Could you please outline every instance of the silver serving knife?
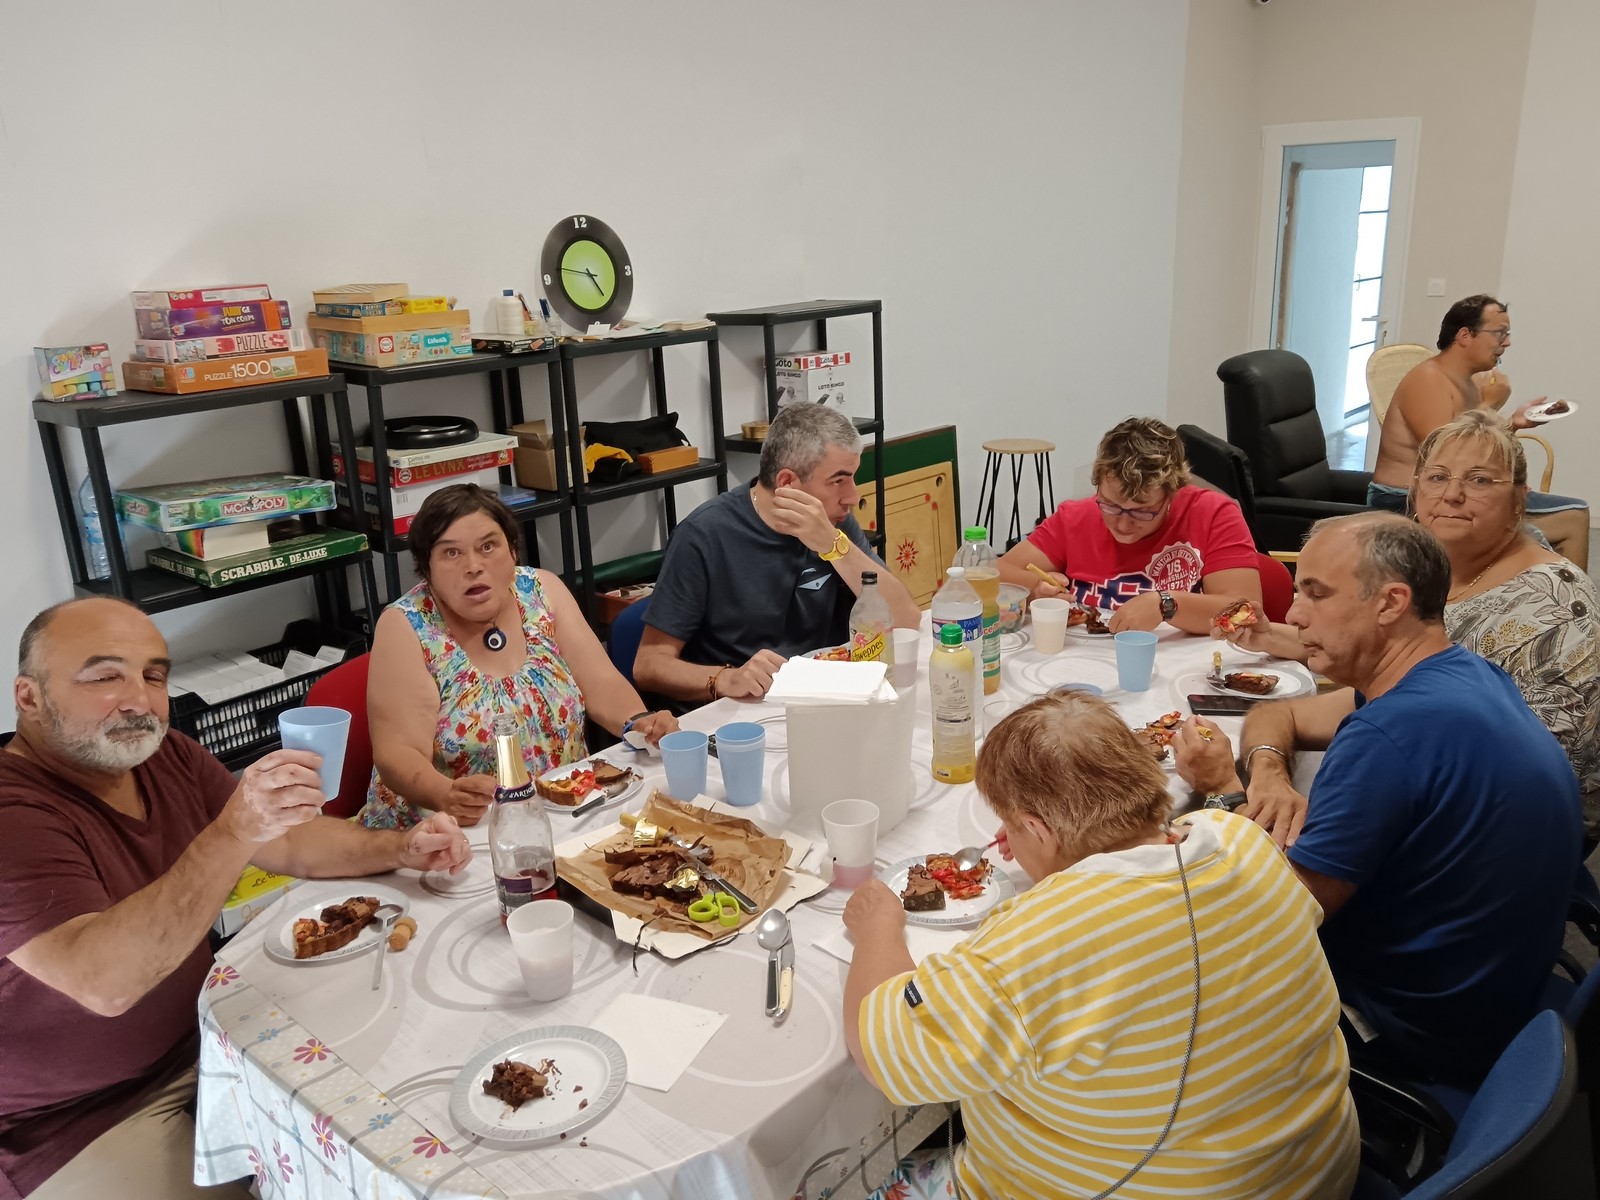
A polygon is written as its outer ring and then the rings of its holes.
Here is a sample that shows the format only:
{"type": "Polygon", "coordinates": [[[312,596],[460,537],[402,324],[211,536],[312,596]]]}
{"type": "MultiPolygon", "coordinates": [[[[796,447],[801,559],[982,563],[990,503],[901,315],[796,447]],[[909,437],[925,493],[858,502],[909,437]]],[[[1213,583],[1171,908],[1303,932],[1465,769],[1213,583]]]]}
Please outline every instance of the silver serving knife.
{"type": "Polygon", "coordinates": [[[682,839],[675,836],[665,836],[665,840],[675,848],[686,863],[695,868],[704,879],[731,895],[745,911],[752,913],[758,911],[758,906],[749,896],[718,872],[703,863],[694,853],[696,848],[682,839]]]}

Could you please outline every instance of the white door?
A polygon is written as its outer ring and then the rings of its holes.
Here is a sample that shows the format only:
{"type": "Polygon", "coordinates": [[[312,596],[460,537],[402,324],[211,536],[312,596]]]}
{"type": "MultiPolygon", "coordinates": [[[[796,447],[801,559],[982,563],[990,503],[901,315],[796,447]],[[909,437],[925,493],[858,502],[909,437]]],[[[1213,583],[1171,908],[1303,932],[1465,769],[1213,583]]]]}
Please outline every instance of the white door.
{"type": "Polygon", "coordinates": [[[1367,460],[1365,361],[1397,319],[1402,290],[1418,122],[1403,120],[1267,127],[1264,131],[1263,183],[1253,321],[1254,345],[1290,349],[1308,361],[1315,379],[1318,408],[1334,466],[1360,467],[1367,460]]]}

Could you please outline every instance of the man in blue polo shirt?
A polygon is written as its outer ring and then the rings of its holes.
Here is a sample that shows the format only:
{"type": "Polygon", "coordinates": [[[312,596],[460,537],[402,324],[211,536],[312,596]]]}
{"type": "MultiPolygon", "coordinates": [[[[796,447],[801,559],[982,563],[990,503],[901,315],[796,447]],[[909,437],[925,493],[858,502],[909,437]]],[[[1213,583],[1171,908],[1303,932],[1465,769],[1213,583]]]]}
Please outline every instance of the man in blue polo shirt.
{"type": "Polygon", "coordinates": [[[1581,809],[1576,778],[1560,746],[1502,670],[1448,641],[1441,619],[1452,581],[1448,559],[1431,534],[1399,515],[1373,513],[1319,522],[1297,563],[1297,597],[1287,619],[1301,631],[1310,667],[1349,688],[1257,707],[1245,720],[1241,764],[1252,778],[1248,805],[1225,736],[1192,720],[1176,742],[1179,770],[1190,783],[1228,806],[1257,807],[1261,792],[1288,789],[1295,749],[1327,749],[1310,791],[1304,826],[1287,850],[1291,864],[1325,911],[1321,939],[1353,1031],[1351,1055],[1441,1083],[1473,1088],[1536,1009],[1562,940],[1565,911],[1580,861],[1581,809]]]}

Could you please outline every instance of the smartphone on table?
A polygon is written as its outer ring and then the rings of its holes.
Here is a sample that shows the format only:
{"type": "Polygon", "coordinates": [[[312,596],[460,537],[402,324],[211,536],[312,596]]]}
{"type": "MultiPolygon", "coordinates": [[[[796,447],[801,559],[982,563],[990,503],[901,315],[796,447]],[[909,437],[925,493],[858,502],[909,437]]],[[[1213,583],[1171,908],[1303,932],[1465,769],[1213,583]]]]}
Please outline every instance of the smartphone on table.
{"type": "Polygon", "coordinates": [[[1191,712],[1198,716],[1242,717],[1255,705],[1260,702],[1261,698],[1208,693],[1206,694],[1190,694],[1187,699],[1191,712]]]}

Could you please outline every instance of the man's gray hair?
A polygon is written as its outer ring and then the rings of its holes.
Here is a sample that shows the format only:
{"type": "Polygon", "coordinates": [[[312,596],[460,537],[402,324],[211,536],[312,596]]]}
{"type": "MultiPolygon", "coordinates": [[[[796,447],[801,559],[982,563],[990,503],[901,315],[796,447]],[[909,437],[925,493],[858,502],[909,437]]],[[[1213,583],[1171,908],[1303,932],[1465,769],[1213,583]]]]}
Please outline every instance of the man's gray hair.
{"type": "Polygon", "coordinates": [[[831,447],[838,447],[853,453],[860,448],[860,436],[850,418],[830,406],[813,403],[796,403],[781,409],[770,425],[761,453],[758,479],[761,485],[769,489],[775,488],[778,472],[787,468],[803,479],[808,478],[821,462],[831,447]]]}
{"type": "Polygon", "coordinates": [[[1411,591],[1413,613],[1423,622],[1441,622],[1451,583],[1451,566],[1444,548],[1432,534],[1413,521],[1398,514],[1377,512],[1322,519],[1311,527],[1307,541],[1321,533],[1344,528],[1352,534],[1361,557],[1355,573],[1363,599],[1370,598],[1381,585],[1391,582],[1403,582],[1411,591]]]}

